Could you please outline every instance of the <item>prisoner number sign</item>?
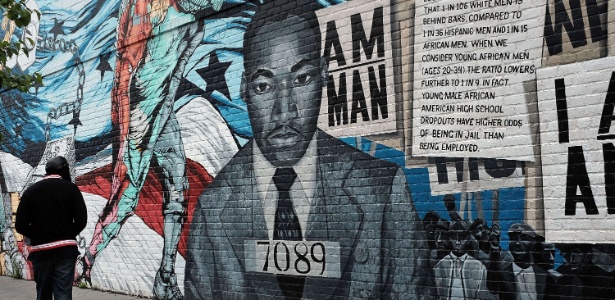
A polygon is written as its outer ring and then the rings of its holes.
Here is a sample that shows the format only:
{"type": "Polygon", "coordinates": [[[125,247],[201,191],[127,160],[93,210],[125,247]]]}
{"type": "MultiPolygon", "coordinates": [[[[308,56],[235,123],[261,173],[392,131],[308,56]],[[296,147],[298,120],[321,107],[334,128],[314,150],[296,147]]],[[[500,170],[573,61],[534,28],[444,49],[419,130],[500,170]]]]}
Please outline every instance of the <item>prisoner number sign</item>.
{"type": "Polygon", "coordinates": [[[320,241],[297,241],[275,240],[251,240],[245,242],[246,266],[248,272],[258,272],[275,274],[339,278],[341,274],[340,269],[340,248],[338,242],[320,241]]]}

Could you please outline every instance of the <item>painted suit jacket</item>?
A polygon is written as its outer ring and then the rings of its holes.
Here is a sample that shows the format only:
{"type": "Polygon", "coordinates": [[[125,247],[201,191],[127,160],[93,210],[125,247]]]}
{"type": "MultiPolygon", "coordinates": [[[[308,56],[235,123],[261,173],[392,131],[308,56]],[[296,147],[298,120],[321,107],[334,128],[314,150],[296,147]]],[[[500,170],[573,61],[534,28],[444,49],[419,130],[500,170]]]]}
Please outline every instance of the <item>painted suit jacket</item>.
{"type": "MultiPolygon", "coordinates": [[[[434,295],[431,273],[428,263],[428,248],[425,235],[411,199],[403,171],[396,165],[369,156],[320,131],[317,131],[317,188],[312,203],[305,236],[306,240],[340,242],[341,278],[306,277],[302,299],[430,299],[434,295]]],[[[245,272],[244,240],[268,240],[268,235],[252,163],[252,141],[238,152],[201,196],[191,224],[186,260],[185,293],[187,299],[284,299],[274,274],[245,272]]]]}
{"type": "MultiPolygon", "coordinates": [[[[517,291],[515,275],[513,269],[513,262],[509,261],[504,261],[500,263],[499,270],[493,270],[490,265],[488,277],[488,284],[492,293],[498,294],[500,300],[506,300],[508,299],[513,300],[517,299],[517,291]]],[[[554,287],[547,287],[547,280],[548,272],[539,266],[537,264],[532,265],[535,277],[536,283],[537,300],[543,300],[546,291],[551,292],[554,287]]]]}

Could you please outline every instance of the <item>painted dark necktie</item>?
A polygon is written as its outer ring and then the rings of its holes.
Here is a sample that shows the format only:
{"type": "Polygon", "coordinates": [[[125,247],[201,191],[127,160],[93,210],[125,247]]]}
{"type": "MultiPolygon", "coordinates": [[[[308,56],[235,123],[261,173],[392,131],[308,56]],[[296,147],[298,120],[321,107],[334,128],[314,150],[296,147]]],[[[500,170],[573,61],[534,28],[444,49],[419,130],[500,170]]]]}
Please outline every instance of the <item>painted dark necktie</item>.
{"type": "MultiPolygon", "coordinates": [[[[290,189],[297,177],[295,171],[291,168],[278,168],[273,176],[273,180],[278,192],[278,197],[277,206],[275,214],[274,231],[273,240],[285,240],[294,241],[303,239],[300,223],[294,209],[290,194],[290,189]]],[[[299,276],[281,275],[277,275],[277,279],[280,286],[281,290],[287,299],[301,299],[302,295],[305,278],[299,276]]]]}

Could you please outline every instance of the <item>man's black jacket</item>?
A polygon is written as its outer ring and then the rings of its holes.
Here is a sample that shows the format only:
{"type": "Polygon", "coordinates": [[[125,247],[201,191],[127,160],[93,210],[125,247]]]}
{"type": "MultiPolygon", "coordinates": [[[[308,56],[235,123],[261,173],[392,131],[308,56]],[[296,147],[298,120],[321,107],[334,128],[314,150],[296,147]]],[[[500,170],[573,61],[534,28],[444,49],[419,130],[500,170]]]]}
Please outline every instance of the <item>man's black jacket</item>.
{"type": "MultiPolygon", "coordinates": [[[[42,180],[34,184],[23,193],[17,212],[15,225],[16,231],[30,239],[30,244],[34,246],[65,240],[75,240],[76,236],[85,228],[87,221],[87,209],[82,195],[77,186],[71,182],[60,178],[51,177],[42,180]]],[[[28,259],[43,259],[47,257],[70,256],[79,254],[76,246],[72,246],[31,253],[28,259]]]]}

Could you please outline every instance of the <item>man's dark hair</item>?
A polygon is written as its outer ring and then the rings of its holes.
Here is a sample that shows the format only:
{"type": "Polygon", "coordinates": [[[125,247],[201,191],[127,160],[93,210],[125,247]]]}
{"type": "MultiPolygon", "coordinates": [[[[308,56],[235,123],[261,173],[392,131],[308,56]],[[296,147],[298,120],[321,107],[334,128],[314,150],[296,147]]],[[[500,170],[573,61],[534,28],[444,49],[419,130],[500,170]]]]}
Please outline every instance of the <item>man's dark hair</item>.
{"type": "MultiPolygon", "coordinates": [[[[257,31],[266,25],[281,22],[287,19],[295,16],[304,20],[307,28],[314,31],[312,43],[306,43],[303,47],[313,47],[315,52],[320,55],[321,45],[321,34],[319,25],[315,10],[322,8],[315,0],[265,0],[265,4],[257,5],[255,9],[255,13],[247,27],[244,34],[243,53],[244,57],[252,51],[253,40],[257,35],[257,31]]],[[[253,63],[245,61],[244,63],[253,63]]]]}
{"type": "Polygon", "coordinates": [[[65,158],[61,156],[57,156],[47,161],[45,168],[46,174],[51,175],[53,174],[62,176],[62,178],[69,181],[71,180],[70,175],[70,171],[68,162],[65,158]]]}

